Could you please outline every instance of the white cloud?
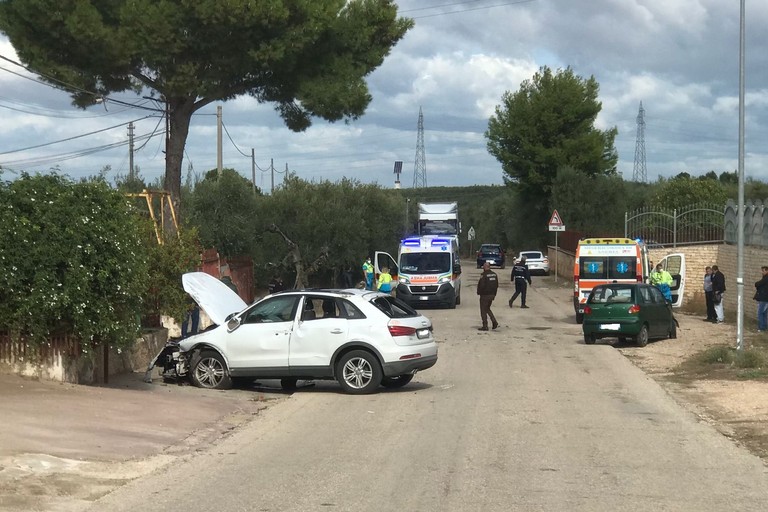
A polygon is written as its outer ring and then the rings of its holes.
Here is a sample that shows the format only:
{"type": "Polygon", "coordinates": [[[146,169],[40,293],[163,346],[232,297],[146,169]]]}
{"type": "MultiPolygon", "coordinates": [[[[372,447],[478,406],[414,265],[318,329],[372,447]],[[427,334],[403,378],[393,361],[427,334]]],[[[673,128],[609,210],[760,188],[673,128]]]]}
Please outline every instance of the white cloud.
{"type": "MultiPolygon", "coordinates": [[[[649,176],[731,170],[737,166],[738,126],[738,3],[719,0],[594,0],[587,2],[541,0],[500,6],[492,0],[432,7],[416,0],[400,0],[401,13],[415,18],[417,23],[368,81],[374,99],[363,119],[349,124],[318,121],[305,133],[290,133],[272,107],[245,96],[223,104],[224,122],[237,148],[224,136],[224,163],[251,177],[250,149],[254,148],[258,167],[268,169],[271,158],[279,171],[287,165],[303,177],[335,180],[345,176],[391,186],[393,160],[404,161],[403,186],[412,183],[419,107],[424,113],[428,184],[435,185],[502,183],[500,164],[487,153],[483,133],[504,91],[515,91],[544,64],[556,69],[569,66],[582,77],[594,76],[599,83],[603,108],[597,123],[599,128],[618,127],[619,169],[631,178],[636,140],[638,106],[642,100],[646,113],[645,143],[649,176]]],[[[0,107],[4,121],[0,126],[0,153],[93,131],[143,117],[148,112],[132,109],[122,111],[112,103],[106,113],[101,106],[82,112],[71,107],[68,95],[7,72],[26,73],[4,61],[0,73],[0,107]]],[[[764,142],[768,136],[768,40],[763,36],[768,28],[768,2],[750,2],[747,11],[747,165],[752,176],[768,177],[768,155],[764,142]]],[[[210,105],[193,118],[184,162],[199,173],[216,166],[216,104],[210,105]]],[[[0,155],[0,166],[11,159],[44,157],[125,140],[126,130],[122,127],[66,143],[17,154],[0,155]]],[[[127,148],[123,147],[60,163],[63,170],[74,176],[92,173],[108,164],[117,170],[126,168],[127,148]]],[[[144,176],[153,179],[163,174],[163,138],[157,136],[135,154],[144,176]]],[[[136,134],[152,134],[158,119],[137,121],[136,134]]],[[[16,55],[6,38],[0,37],[0,54],[15,60],[16,55]]],[[[128,102],[144,101],[126,93],[117,97],[128,102]]],[[[270,174],[258,171],[257,181],[269,181],[270,174]]],[[[49,163],[34,168],[46,170],[49,163]]]]}

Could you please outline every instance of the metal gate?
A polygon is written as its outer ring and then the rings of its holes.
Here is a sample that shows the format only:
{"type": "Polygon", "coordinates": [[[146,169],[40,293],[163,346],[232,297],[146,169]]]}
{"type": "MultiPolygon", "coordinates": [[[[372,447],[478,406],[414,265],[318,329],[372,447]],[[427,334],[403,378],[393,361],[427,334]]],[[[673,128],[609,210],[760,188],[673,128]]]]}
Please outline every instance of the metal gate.
{"type": "Polygon", "coordinates": [[[710,203],[699,203],[678,209],[668,209],[648,207],[644,207],[632,212],[625,212],[625,226],[624,235],[628,238],[642,238],[649,247],[663,247],[668,246],[675,247],[679,244],[718,243],[724,241],[724,206],[710,203]]]}

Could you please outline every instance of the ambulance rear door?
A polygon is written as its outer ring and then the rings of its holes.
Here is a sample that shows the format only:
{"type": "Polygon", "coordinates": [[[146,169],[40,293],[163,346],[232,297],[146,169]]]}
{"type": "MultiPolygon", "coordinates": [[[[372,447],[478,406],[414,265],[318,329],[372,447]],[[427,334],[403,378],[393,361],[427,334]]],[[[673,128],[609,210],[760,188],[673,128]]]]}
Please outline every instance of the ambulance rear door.
{"type": "Polygon", "coordinates": [[[681,253],[676,253],[665,256],[659,263],[672,276],[673,282],[670,288],[672,300],[672,306],[678,309],[682,304],[684,295],[685,277],[685,255],[681,253]]]}

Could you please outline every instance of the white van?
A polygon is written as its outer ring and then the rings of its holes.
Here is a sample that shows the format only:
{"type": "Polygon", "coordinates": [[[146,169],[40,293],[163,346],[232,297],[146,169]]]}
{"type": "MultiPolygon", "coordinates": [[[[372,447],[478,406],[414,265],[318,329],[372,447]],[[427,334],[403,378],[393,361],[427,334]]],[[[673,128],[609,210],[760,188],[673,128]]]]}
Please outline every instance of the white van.
{"type": "Polygon", "coordinates": [[[461,301],[461,265],[457,238],[448,236],[423,236],[403,239],[400,244],[397,262],[386,252],[376,252],[374,266],[377,279],[383,267],[389,267],[393,280],[397,281],[396,296],[413,307],[426,306],[446,306],[454,309],[461,301]]]}

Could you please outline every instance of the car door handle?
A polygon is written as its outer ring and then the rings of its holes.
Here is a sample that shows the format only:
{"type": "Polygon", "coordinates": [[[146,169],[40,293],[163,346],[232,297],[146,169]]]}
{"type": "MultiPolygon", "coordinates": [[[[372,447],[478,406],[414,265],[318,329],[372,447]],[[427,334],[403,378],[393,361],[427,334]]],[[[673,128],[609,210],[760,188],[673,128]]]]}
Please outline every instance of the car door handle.
{"type": "Polygon", "coordinates": [[[330,332],[334,334],[342,334],[344,330],[337,328],[330,331],[330,332]]]}

